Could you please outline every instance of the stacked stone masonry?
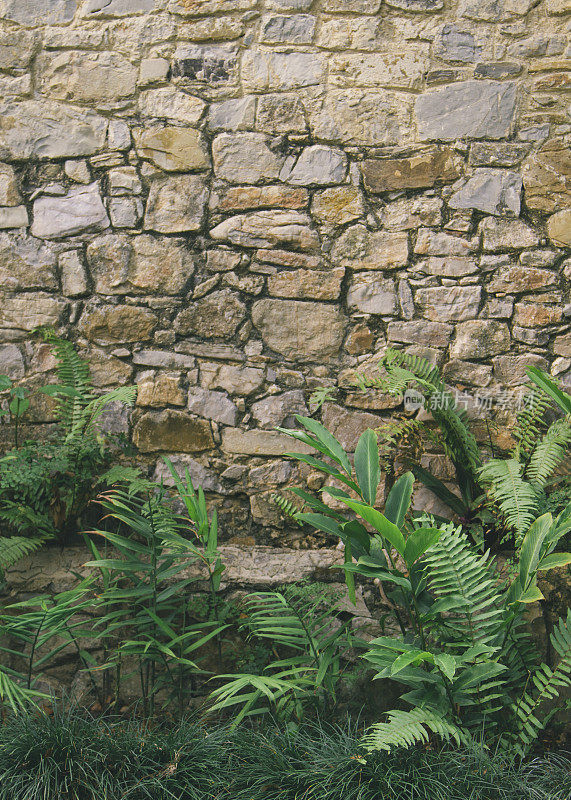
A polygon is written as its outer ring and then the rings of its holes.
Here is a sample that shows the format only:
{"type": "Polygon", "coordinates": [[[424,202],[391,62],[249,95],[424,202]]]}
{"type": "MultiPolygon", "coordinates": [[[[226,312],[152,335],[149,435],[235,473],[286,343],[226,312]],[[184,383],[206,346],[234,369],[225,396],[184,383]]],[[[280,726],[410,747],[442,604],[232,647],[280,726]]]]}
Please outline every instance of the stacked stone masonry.
{"type": "MultiPolygon", "coordinates": [[[[389,343],[442,365],[449,383],[463,390],[505,390],[523,383],[525,365],[534,363],[571,384],[571,330],[568,291],[571,277],[569,0],[0,0],[0,371],[31,384],[44,383],[54,365],[46,349],[28,341],[34,326],[48,323],[75,340],[91,363],[95,382],[101,389],[136,381],[139,391],[136,410],[109,414],[109,428],[130,435],[150,469],[162,476],[161,455],[172,454],[202,484],[219,508],[226,537],[253,543],[284,539],[283,522],[269,496],[276,488],[293,483],[319,487],[319,477],[282,458],[291,443],[274,429],[307,412],[310,393],[321,385],[337,389],[336,400],[324,406],[322,417],[350,450],[364,427],[377,426],[396,404],[387,397],[359,394],[351,384],[356,367],[370,368],[389,343]]],[[[48,404],[33,407],[31,433],[54,420],[48,404]]]]}

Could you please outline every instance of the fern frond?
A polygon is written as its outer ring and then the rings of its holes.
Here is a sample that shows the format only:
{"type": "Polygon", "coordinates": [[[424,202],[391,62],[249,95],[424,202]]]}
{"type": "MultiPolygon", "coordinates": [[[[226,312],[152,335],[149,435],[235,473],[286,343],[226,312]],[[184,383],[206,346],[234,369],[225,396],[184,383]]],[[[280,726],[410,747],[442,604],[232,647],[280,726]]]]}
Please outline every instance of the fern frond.
{"type": "Polygon", "coordinates": [[[21,559],[41,548],[45,541],[43,538],[32,538],[15,536],[13,537],[0,538],[0,570],[4,570],[8,569],[21,559]]]}
{"type": "Polygon", "coordinates": [[[535,490],[543,489],[549,479],[554,473],[559,465],[568,455],[568,448],[571,441],[571,426],[566,419],[559,419],[552,424],[540,441],[538,441],[531,453],[526,471],[526,477],[534,486],[535,490]]]}
{"type": "Polygon", "coordinates": [[[113,403],[119,403],[132,407],[137,397],[137,386],[121,386],[106,393],[98,396],[92,399],[85,405],[81,415],[76,424],[70,431],[70,436],[72,437],[84,434],[88,435],[92,434],[97,423],[101,417],[106,407],[113,403]]]}
{"type": "Polygon", "coordinates": [[[515,458],[509,459],[492,459],[481,468],[479,474],[482,484],[488,488],[489,495],[496,505],[505,522],[506,526],[514,532],[517,546],[521,543],[522,538],[538,514],[539,504],[539,497],[533,486],[522,477],[523,465],[515,458]]]}
{"type": "Polygon", "coordinates": [[[283,496],[276,493],[271,495],[271,500],[279,507],[282,514],[294,520],[299,527],[303,526],[302,522],[295,517],[300,511],[293,501],[289,500],[283,496]]]}
{"type": "Polygon", "coordinates": [[[524,756],[539,733],[544,727],[554,712],[540,718],[538,713],[543,702],[548,699],[553,700],[559,695],[560,689],[571,686],[571,608],[567,613],[566,620],[562,617],[551,635],[551,643],[560,660],[556,667],[552,668],[546,664],[542,664],[532,677],[534,690],[525,693],[515,709],[517,728],[515,746],[519,753],[524,756]]]}
{"type": "Polygon", "coordinates": [[[388,713],[388,722],[376,723],[370,727],[362,740],[363,747],[369,752],[380,750],[390,751],[397,747],[403,747],[407,748],[419,743],[426,743],[429,739],[430,733],[435,734],[445,741],[452,739],[459,745],[466,737],[462,729],[451,723],[435,711],[419,707],[408,711],[395,710],[388,713]]]}
{"type": "Polygon", "coordinates": [[[540,388],[532,384],[527,384],[528,392],[525,396],[522,410],[518,413],[513,435],[514,439],[518,442],[517,449],[517,456],[520,460],[527,461],[546,426],[544,421],[549,410],[554,408],[554,404],[551,398],[540,388]]]}

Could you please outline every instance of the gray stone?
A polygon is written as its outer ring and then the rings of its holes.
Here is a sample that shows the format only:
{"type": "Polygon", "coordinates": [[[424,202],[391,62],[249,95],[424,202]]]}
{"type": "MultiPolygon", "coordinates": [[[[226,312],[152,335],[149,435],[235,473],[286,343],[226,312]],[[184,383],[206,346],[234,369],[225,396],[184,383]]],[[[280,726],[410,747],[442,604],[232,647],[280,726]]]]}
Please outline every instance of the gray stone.
{"type": "Polygon", "coordinates": [[[274,431],[250,430],[246,431],[235,428],[227,428],[222,433],[222,448],[225,452],[243,455],[264,456],[282,456],[293,449],[297,452],[308,454],[315,453],[313,449],[301,442],[295,442],[294,449],[292,440],[287,436],[274,431]]]}
{"type": "Polygon", "coordinates": [[[300,98],[295,94],[267,94],[259,97],[256,114],[256,128],[265,133],[281,134],[286,133],[304,133],[307,129],[304,106],[300,98]]]}
{"type": "Polygon", "coordinates": [[[459,237],[448,234],[442,231],[436,231],[426,228],[421,228],[418,233],[414,252],[421,255],[440,256],[466,256],[476,248],[474,243],[459,237]]]}
{"type": "Polygon", "coordinates": [[[0,374],[7,375],[12,380],[18,380],[24,377],[25,373],[25,369],[24,360],[22,354],[17,346],[13,344],[0,345],[0,374]]]}
{"type": "Polygon", "coordinates": [[[476,45],[475,39],[472,33],[460,30],[454,25],[447,24],[442,29],[436,45],[436,54],[441,58],[447,61],[456,62],[464,62],[469,63],[477,60],[481,53],[482,48],[476,45]]]}
{"type": "Polygon", "coordinates": [[[470,148],[469,163],[474,166],[505,167],[515,166],[520,163],[530,151],[530,145],[519,143],[496,143],[474,142],[470,148]]]}
{"type": "Polygon", "coordinates": [[[305,402],[304,396],[302,390],[291,390],[278,395],[272,395],[252,404],[251,410],[254,418],[262,428],[274,428],[278,426],[296,426],[294,415],[297,414],[307,416],[309,412],[305,402]]]}
{"type": "Polygon", "coordinates": [[[221,45],[217,46],[205,45],[184,45],[178,47],[175,53],[172,71],[172,76],[183,84],[202,89],[210,95],[216,95],[216,91],[225,91],[229,86],[237,85],[239,64],[237,54],[237,48],[233,45],[221,45]]]}
{"type": "Polygon", "coordinates": [[[29,26],[64,23],[73,20],[77,7],[77,0],[0,0],[0,18],[2,18],[29,26]]]}
{"type": "Polygon", "coordinates": [[[527,367],[531,366],[535,366],[545,371],[549,371],[549,365],[547,359],[534,353],[527,353],[523,355],[512,354],[499,356],[494,359],[493,368],[494,378],[504,385],[523,385],[529,381],[526,371],[527,367]]]}
{"type": "Polygon", "coordinates": [[[442,9],[444,5],[443,0],[385,0],[388,6],[412,12],[422,13],[427,12],[434,12],[442,9]]]}
{"type": "Polygon", "coordinates": [[[118,196],[142,193],[142,184],[135,168],[127,166],[125,167],[118,167],[109,171],[107,175],[108,179],[109,194],[112,196],[118,196]]]}
{"type": "Polygon", "coordinates": [[[107,128],[107,120],[91,111],[73,108],[56,102],[35,100],[29,100],[14,104],[1,104],[0,109],[0,156],[21,160],[26,160],[32,157],[51,158],[79,157],[93,154],[99,151],[104,145],[107,128]]]}
{"type": "Polygon", "coordinates": [[[204,218],[208,197],[208,190],[203,178],[196,175],[179,175],[154,178],[151,183],[144,222],[145,229],[165,233],[175,233],[200,230],[204,218]]]}
{"type": "Polygon", "coordinates": [[[141,92],[138,99],[139,110],[142,117],[152,119],[163,119],[193,126],[198,125],[206,107],[204,101],[177,89],[173,86],[168,86],[141,92]]]}
{"type": "Polygon", "coordinates": [[[276,211],[272,210],[233,216],[221,223],[210,231],[210,236],[216,240],[225,240],[240,246],[267,248],[275,246],[290,245],[296,249],[307,250],[315,250],[319,245],[319,239],[315,231],[310,228],[311,219],[308,215],[290,211],[276,211]]]}
{"type": "Polygon", "coordinates": [[[245,90],[258,92],[290,89],[318,85],[324,80],[326,63],[325,57],[320,54],[300,52],[284,53],[251,49],[245,51],[243,56],[241,76],[243,85],[245,90]]]}
{"type": "Polygon", "coordinates": [[[462,256],[449,256],[445,257],[430,257],[418,267],[427,273],[441,277],[454,278],[462,277],[476,273],[478,270],[478,265],[474,259],[462,256]]]}
{"type": "Polygon", "coordinates": [[[454,209],[476,209],[492,215],[506,217],[519,216],[521,200],[522,179],[520,173],[504,170],[497,170],[480,168],[475,170],[474,174],[449,198],[448,203],[454,209]]]}
{"type": "Polygon", "coordinates": [[[381,4],[381,0],[326,0],[323,10],[328,13],[352,13],[375,14],[379,11],[381,4]]]}
{"type": "Polygon", "coordinates": [[[215,175],[221,179],[237,183],[254,183],[277,178],[284,162],[284,157],[270,149],[268,138],[260,133],[242,133],[232,134],[222,133],[214,139],[212,149],[215,175]]]}
{"type": "Polygon", "coordinates": [[[7,164],[0,164],[0,206],[8,206],[13,207],[21,204],[22,198],[19,189],[18,182],[14,168],[7,164]]]}
{"type": "Polygon", "coordinates": [[[445,364],[443,368],[443,377],[448,384],[467,384],[484,387],[490,385],[492,378],[492,366],[456,359],[452,359],[445,364]]]}
{"type": "Polygon", "coordinates": [[[473,319],[477,316],[481,299],[481,286],[458,286],[456,287],[435,287],[418,289],[415,294],[415,301],[421,309],[423,314],[427,319],[444,322],[459,321],[473,319]]]}
{"type": "Polygon", "coordinates": [[[137,70],[128,59],[117,53],[107,51],[101,52],[66,51],[62,52],[46,52],[40,55],[37,61],[39,80],[39,88],[42,93],[58,100],[67,100],[87,103],[96,107],[105,107],[113,106],[134,95],[137,78],[137,70]]]}
{"type": "Polygon", "coordinates": [[[51,246],[39,240],[29,236],[0,233],[0,287],[5,290],[21,291],[35,288],[52,290],[57,288],[57,282],[55,273],[56,259],[51,246]]]}
{"type": "Polygon", "coordinates": [[[352,278],[347,294],[347,302],[349,309],[369,314],[394,315],[398,304],[393,280],[383,278],[381,273],[367,273],[352,278]]]}
{"type": "Polygon", "coordinates": [[[112,226],[118,228],[135,228],[138,224],[143,214],[143,205],[141,200],[137,198],[125,197],[118,197],[116,198],[111,198],[108,203],[108,210],[112,226]]]}
{"type": "Polygon", "coordinates": [[[138,366],[158,367],[169,369],[180,369],[189,370],[195,367],[196,362],[193,356],[189,356],[178,353],[174,353],[160,350],[142,350],[133,352],[133,363],[138,366]]]}
{"type": "Polygon", "coordinates": [[[456,325],[456,337],[450,348],[450,358],[477,359],[495,356],[510,349],[510,334],[507,324],[490,320],[472,320],[456,325]]]}
{"type": "Polygon", "coordinates": [[[303,270],[281,271],[275,275],[268,276],[268,294],[272,296],[297,299],[330,300],[340,300],[341,285],[345,272],[343,267],[326,270],[303,270]]]}
{"type": "Polygon", "coordinates": [[[29,64],[33,55],[36,38],[35,33],[21,29],[10,28],[0,31],[0,69],[7,69],[11,70],[20,69],[25,69],[29,64]]]}
{"type": "Polygon", "coordinates": [[[200,367],[200,376],[201,384],[209,389],[221,389],[233,395],[247,396],[257,391],[263,386],[265,379],[265,373],[263,369],[252,367],[246,367],[227,364],[201,362],[200,367]]]}
{"type": "Polygon", "coordinates": [[[332,262],[341,266],[356,270],[366,270],[393,269],[406,266],[408,262],[408,237],[406,232],[369,231],[364,225],[354,225],[344,231],[335,244],[331,253],[332,262]]]}
{"type": "Polygon", "coordinates": [[[63,197],[56,197],[42,196],[35,200],[33,206],[33,217],[32,234],[40,238],[58,238],[93,231],[101,231],[108,227],[110,223],[100,195],[98,183],[96,182],[88,186],[73,188],[63,197]]]}
{"type": "Polygon", "coordinates": [[[80,159],[82,160],[69,160],[65,162],[64,167],[65,174],[74,182],[86,185],[92,181],[92,175],[86,160],[80,159]]]}
{"type": "Polygon", "coordinates": [[[269,348],[292,360],[320,362],[324,359],[338,354],[343,338],[345,326],[345,318],[337,307],[319,303],[284,300],[263,299],[255,302],[252,309],[252,321],[261,334],[263,340],[269,348]]]}
{"type": "Polygon", "coordinates": [[[515,112],[516,100],[516,84],[512,81],[505,82],[468,80],[463,82],[428,91],[418,97],[415,104],[415,110],[419,135],[421,139],[433,139],[454,140],[458,138],[486,138],[497,139],[507,137],[510,132],[515,112]]]}
{"type": "Polygon", "coordinates": [[[280,173],[280,179],[287,183],[303,186],[337,184],[342,183],[345,178],[347,170],[347,159],[342,150],[321,145],[315,145],[304,148],[297,159],[288,159],[280,173]]]}
{"type": "Polygon", "coordinates": [[[222,392],[210,391],[197,387],[191,387],[188,394],[188,409],[199,416],[230,426],[235,427],[238,420],[238,410],[235,404],[222,392]]]}
{"type": "Polygon", "coordinates": [[[513,78],[520,74],[522,70],[521,64],[510,62],[493,62],[491,63],[481,63],[476,65],[474,72],[474,76],[478,78],[487,78],[495,80],[502,80],[506,78],[513,78]]]}
{"type": "Polygon", "coordinates": [[[11,207],[0,207],[0,229],[13,229],[27,227],[29,223],[28,214],[27,210],[25,206],[13,206],[11,207]]]}
{"type": "Polygon", "coordinates": [[[250,95],[242,98],[228,100],[210,105],[208,115],[208,124],[211,130],[224,130],[235,131],[244,130],[253,127],[254,123],[256,106],[256,98],[250,95]]]}
{"type": "Polygon", "coordinates": [[[308,11],[315,0],[267,0],[266,5],[269,9],[280,11],[308,11]]]}
{"type": "Polygon", "coordinates": [[[296,14],[298,15],[281,15],[265,16],[262,21],[261,32],[260,36],[261,40],[267,43],[308,44],[312,43],[316,25],[316,17],[309,15],[296,14]]]}
{"type": "Polygon", "coordinates": [[[155,0],[88,0],[83,12],[87,16],[91,16],[102,17],[106,16],[111,17],[119,17],[151,12],[155,7],[155,0]]]}
{"type": "Polygon", "coordinates": [[[46,293],[39,292],[34,294],[28,294],[10,297],[8,296],[0,297],[0,329],[23,331],[29,333],[41,325],[58,326],[63,312],[67,305],[62,299],[46,293]]]}
{"type": "Polygon", "coordinates": [[[112,150],[122,151],[127,150],[131,147],[131,134],[130,129],[126,123],[122,120],[112,119],[109,123],[107,138],[108,147],[112,150]]]}
{"type": "Polygon", "coordinates": [[[117,305],[98,305],[94,303],[85,304],[84,310],[78,327],[86,338],[101,345],[111,345],[145,341],[151,337],[157,326],[158,321],[156,315],[149,309],[137,306],[117,305]]]}
{"type": "Polygon", "coordinates": [[[62,287],[62,293],[69,297],[77,297],[87,293],[88,287],[88,282],[86,270],[78,250],[65,251],[59,255],[58,262],[61,275],[62,287]]]}
{"type": "Polygon", "coordinates": [[[228,338],[234,335],[239,326],[244,320],[246,316],[246,308],[236,293],[223,289],[212,293],[189,305],[180,312],[175,322],[175,330],[182,335],[194,334],[201,338],[228,338]]]}
{"type": "MultiPolygon", "coordinates": [[[[195,489],[200,487],[205,491],[210,491],[218,493],[223,493],[223,487],[215,473],[195,460],[188,456],[170,456],[169,460],[183,481],[185,480],[187,470],[195,489]]],[[[157,463],[153,476],[153,480],[164,483],[164,485],[171,487],[175,485],[174,480],[166,463],[161,459],[157,463]]]]}
{"type": "Polygon", "coordinates": [[[451,339],[453,329],[452,325],[439,322],[417,321],[410,321],[408,322],[389,322],[387,336],[388,341],[410,344],[416,344],[421,341],[429,346],[436,347],[446,347],[451,339]]]}
{"type": "Polygon", "coordinates": [[[506,220],[489,217],[481,221],[480,230],[483,234],[483,247],[486,252],[493,252],[514,249],[524,249],[539,246],[539,237],[535,230],[520,220],[506,220]]]}
{"type": "Polygon", "coordinates": [[[431,197],[420,196],[409,198],[403,198],[387,204],[379,210],[380,218],[384,227],[393,230],[405,230],[416,229],[426,225],[431,226],[437,226],[441,224],[443,203],[439,197],[431,197]]]}

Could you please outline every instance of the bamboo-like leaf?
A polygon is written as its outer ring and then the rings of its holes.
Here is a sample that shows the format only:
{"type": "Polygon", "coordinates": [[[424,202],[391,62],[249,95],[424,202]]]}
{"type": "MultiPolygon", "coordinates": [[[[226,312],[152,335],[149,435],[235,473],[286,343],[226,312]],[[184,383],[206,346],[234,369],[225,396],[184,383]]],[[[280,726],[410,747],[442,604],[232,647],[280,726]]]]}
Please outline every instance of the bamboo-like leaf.
{"type": "Polygon", "coordinates": [[[414,476],[412,472],[407,472],[397,480],[388,495],[385,506],[385,517],[398,528],[402,528],[406,514],[410,506],[414,482],[414,476]]]}
{"type": "Polygon", "coordinates": [[[361,491],[361,495],[366,503],[374,505],[378,486],[380,479],[380,466],[378,444],[376,434],[371,429],[367,429],[360,437],[356,446],[354,459],[356,478],[361,491]]]}

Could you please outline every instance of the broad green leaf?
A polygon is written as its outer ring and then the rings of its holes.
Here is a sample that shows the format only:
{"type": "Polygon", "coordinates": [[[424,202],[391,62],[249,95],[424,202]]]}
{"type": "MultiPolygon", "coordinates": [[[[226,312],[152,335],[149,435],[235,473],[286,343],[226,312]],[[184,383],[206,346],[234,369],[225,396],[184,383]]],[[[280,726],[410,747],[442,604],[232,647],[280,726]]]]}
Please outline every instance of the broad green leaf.
{"type": "Polygon", "coordinates": [[[537,566],[542,545],[553,523],[552,515],[549,512],[536,519],[528,530],[523,540],[520,553],[519,568],[519,573],[522,586],[526,587],[530,578],[533,576],[537,566]]]}
{"type": "Polygon", "coordinates": [[[434,663],[451,682],[456,672],[457,661],[453,656],[448,654],[440,654],[435,656],[434,657],[434,663]]]}
{"type": "Polygon", "coordinates": [[[564,391],[543,371],[536,367],[528,367],[526,371],[531,380],[552,398],[563,411],[566,415],[571,414],[571,395],[564,391]]]}
{"type": "Polygon", "coordinates": [[[342,501],[366,521],[394,547],[400,555],[404,555],[405,545],[404,538],[398,527],[388,520],[385,516],[375,509],[368,505],[355,501],[341,497],[342,501]]]}
{"type": "Polygon", "coordinates": [[[4,391],[9,390],[12,386],[12,382],[10,378],[6,375],[4,374],[0,374],[0,391],[4,391]]]}
{"type": "Polygon", "coordinates": [[[370,552],[370,546],[371,538],[364,526],[356,520],[352,520],[343,524],[340,526],[346,539],[351,542],[353,552],[356,557],[370,552]]]}
{"type": "Polygon", "coordinates": [[[560,553],[556,553],[549,555],[542,559],[537,568],[538,571],[544,571],[559,567],[565,566],[571,562],[571,553],[565,552],[560,553]]]}
{"type": "Polygon", "coordinates": [[[434,544],[439,540],[441,534],[440,530],[433,528],[419,528],[409,535],[406,541],[404,557],[409,570],[415,562],[434,544]]]}
{"type": "Polygon", "coordinates": [[[377,489],[380,479],[380,464],[377,437],[373,430],[367,429],[360,437],[355,450],[355,456],[354,460],[356,477],[364,500],[372,506],[375,502],[377,489]]]}
{"type": "Polygon", "coordinates": [[[411,664],[421,663],[427,660],[432,660],[431,654],[420,650],[412,650],[401,654],[397,657],[391,666],[390,672],[391,676],[396,674],[411,664]]]}
{"type": "Polygon", "coordinates": [[[299,415],[294,416],[298,422],[317,438],[321,445],[327,449],[330,455],[345,471],[349,476],[351,473],[351,467],[347,456],[340,442],[320,423],[317,420],[299,415]]]}
{"type": "MultiPolygon", "coordinates": [[[[353,605],[356,606],[356,596],[354,575],[351,570],[345,569],[345,579],[348,591],[349,598],[353,605]]],[[[351,566],[353,563],[351,547],[351,542],[346,540],[344,554],[344,563],[345,567],[351,566]]]]}
{"type": "Polygon", "coordinates": [[[524,603],[533,603],[545,599],[543,594],[537,585],[533,584],[518,598],[519,602],[524,603]]]}
{"type": "Polygon", "coordinates": [[[342,533],[341,526],[336,521],[325,515],[307,512],[296,514],[296,519],[310,525],[318,530],[324,531],[333,535],[342,537],[342,533]]]}
{"type": "Polygon", "coordinates": [[[411,500],[414,481],[414,476],[411,472],[407,472],[398,479],[390,491],[385,504],[385,517],[392,523],[399,528],[403,526],[406,514],[409,508],[411,500]]]}
{"type": "Polygon", "coordinates": [[[465,669],[454,683],[454,689],[466,689],[477,685],[494,677],[507,669],[504,665],[490,661],[481,662],[465,669]]]}

